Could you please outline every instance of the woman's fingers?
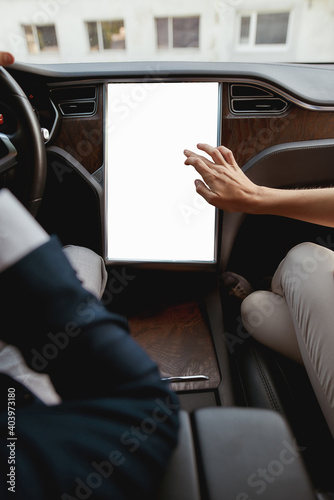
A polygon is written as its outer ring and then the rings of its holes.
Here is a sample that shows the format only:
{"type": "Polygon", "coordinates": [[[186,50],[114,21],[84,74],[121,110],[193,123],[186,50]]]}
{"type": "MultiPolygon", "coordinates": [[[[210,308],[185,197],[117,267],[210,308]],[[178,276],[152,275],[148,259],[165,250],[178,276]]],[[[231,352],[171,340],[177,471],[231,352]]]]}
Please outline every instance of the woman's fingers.
{"type": "Polygon", "coordinates": [[[203,151],[210,155],[216,165],[227,167],[229,166],[238,167],[237,163],[231,150],[224,146],[214,147],[210,145],[206,144],[198,144],[198,148],[203,151]]]}
{"type": "Polygon", "coordinates": [[[197,192],[203,196],[209,203],[212,203],[212,196],[215,194],[211,190],[215,184],[217,175],[221,176],[220,169],[229,167],[225,161],[221,151],[217,148],[207,144],[201,143],[196,146],[209,155],[213,161],[190,150],[185,150],[184,153],[187,158],[185,161],[185,165],[192,165],[201,176],[204,181],[196,181],[196,186],[197,192]]]}
{"type": "Polygon", "coordinates": [[[215,164],[226,166],[225,158],[219,148],[211,146],[211,145],[203,143],[201,143],[197,145],[198,149],[205,152],[206,153],[211,156],[212,159],[215,164]]]}
{"type": "Polygon", "coordinates": [[[187,149],[185,153],[187,157],[185,164],[192,165],[201,176],[202,180],[195,180],[197,193],[201,195],[207,202],[223,210],[229,211],[233,211],[237,210],[242,211],[249,210],[257,193],[257,188],[242,171],[238,165],[231,150],[224,146],[214,147],[208,144],[200,143],[197,148],[211,157],[212,161],[187,149]]]}
{"type": "Polygon", "coordinates": [[[197,154],[189,150],[185,150],[184,153],[187,158],[186,159],[184,163],[187,165],[189,165],[193,166],[196,170],[204,179],[206,181],[207,176],[210,174],[215,167],[215,164],[207,158],[203,156],[197,154]]]}
{"type": "Polygon", "coordinates": [[[218,148],[224,157],[227,164],[237,170],[241,169],[240,168],[236,160],[232,151],[224,146],[221,146],[218,148]]]}
{"type": "Polygon", "coordinates": [[[203,159],[199,156],[195,155],[197,156],[188,156],[184,163],[187,165],[189,165],[193,166],[198,173],[205,179],[206,177],[210,172],[211,171],[209,167],[206,163],[204,159],[203,159]]]}
{"type": "Polygon", "coordinates": [[[195,179],[196,192],[200,195],[210,204],[214,204],[214,200],[216,197],[215,193],[212,192],[201,180],[197,179],[196,181],[195,179]]]}
{"type": "Polygon", "coordinates": [[[186,157],[193,156],[199,157],[210,167],[218,170],[222,167],[227,168],[231,166],[235,168],[239,168],[234,157],[233,152],[224,146],[215,147],[208,144],[203,143],[199,143],[197,146],[199,150],[203,151],[208,154],[212,158],[212,162],[207,158],[200,155],[189,150],[185,150],[186,157]]]}
{"type": "Polygon", "coordinates": [[[194,152],[190,150],[185,149],[184,152],[184,153],[187,158],[191,157],[195,158],[199,158],[206,164],[211,167],[214,167],[215,165],[210,159],[204,156],[194,152]]]}

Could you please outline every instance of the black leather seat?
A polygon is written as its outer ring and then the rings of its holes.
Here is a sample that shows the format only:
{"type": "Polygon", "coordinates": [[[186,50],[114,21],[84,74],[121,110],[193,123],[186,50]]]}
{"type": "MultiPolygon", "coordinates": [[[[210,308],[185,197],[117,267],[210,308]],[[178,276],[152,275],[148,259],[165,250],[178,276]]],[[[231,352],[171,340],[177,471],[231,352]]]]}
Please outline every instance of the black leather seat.
{"type": "Polygon", "coordinates": [[[180,439],[164,478],[157,500],[247,500],[261,494],[261,500],[297,500],[315,500],[315,494],[299,450],[285,419],[276,412],[270,410],[214,407],[195,410],[190,418],[186,412],[181,412],[180,439]]]}
{"type": "Polygon", "coordinates": [[[332,461],[327,459],[334,456],[334,441],[326,423],[304,367],[272,351],[253,339],[249,339],[235,355],[234,360],[240,383],[240,393],[242,397],[239,403],[243,406],[254,408],[260,408],[273,410],[286,418],[298,443],[303,449],[303,456],[309,472],[315,485],[322,489],[334,491],[334,487],[332,461]]]}

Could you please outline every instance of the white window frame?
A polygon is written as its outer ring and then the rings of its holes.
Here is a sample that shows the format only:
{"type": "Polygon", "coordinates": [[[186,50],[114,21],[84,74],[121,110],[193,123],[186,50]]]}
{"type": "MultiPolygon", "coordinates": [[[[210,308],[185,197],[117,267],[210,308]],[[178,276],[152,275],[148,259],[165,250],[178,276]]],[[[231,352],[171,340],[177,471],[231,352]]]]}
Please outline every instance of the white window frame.
{"type": "Polygon", "coordinates": [[[200,18],[201,16],[197,14],[187,15],[163,16],[155,16],[154,21],[155,25],[156,48],[159,52],[172,50],[175,51],[181,51],[183,50],[190,51],[188,50],[197,51],[200,49],[200,18]],[[195,18],[199,18],[198,43],[198,47],[173,47],[173,19],[182,19],[195,18]],[[158,33],[156,27],[156,19],[160,19],[162,18],[167,18],[168,38],[168,48],[158,48],[158,33]]]}
{"type": "Polygon", "coordinates": [[[253,52],[264,52],[262,51],[280,52],[286,50],[290,45],[291,34],[293,19],[293,10],[289,8],[282,9],[273,11],[273,10],[268,11],[264,10],[240,11],[237,17],[236,44],[238,51],[253,52]],[[275,14],[286,13],[289,12],[289,18],[287,32],[286,42],[282,44],[256,44],[257,20],[258,15],[265,14],[275,14]],[[240,39],[241,31],[241,22],[243,17],[250,17],[250,30],[248,43],[241,43],[240,39]]]}
{"type": "Polygon", "coordinates": [[[39,54],[48,53],[52,52],[57,53],[59,52],[59,47],[56,27],[54,23],[48,23],[46,24],[23,24],[21,25],[23,30],[27,45],[27,48],[30,54],[39,54]],[[55,31],[56,36],[57,44],[54,48],[47,48],[43,50],[40,45],[40,42],[38,34],[38,28],[42,27],[45,26],[53,26],[55,31]],[[26,27],[30,27],[32,31],[33,39],[35,45],[38,51],[34,52],[30,52],[29,47],[29,45],[25,29],[26,27]]]}

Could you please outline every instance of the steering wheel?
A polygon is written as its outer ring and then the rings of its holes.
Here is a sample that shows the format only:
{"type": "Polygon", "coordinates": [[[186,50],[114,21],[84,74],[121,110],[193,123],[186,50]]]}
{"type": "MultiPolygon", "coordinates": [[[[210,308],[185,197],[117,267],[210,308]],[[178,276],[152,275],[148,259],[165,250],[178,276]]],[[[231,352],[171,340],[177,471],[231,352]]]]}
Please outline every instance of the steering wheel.
{"type": "Polygon", "coordinates": [[[35,217],[42,200],[46,178],[47,165],[46,152],[39,122],[33,109],[24,92],[12,76],[0,65],[0,112],[3,116],[3,122],[0,126],[0,187],[7,187],[22,202],[32,215],[35,217]]]}

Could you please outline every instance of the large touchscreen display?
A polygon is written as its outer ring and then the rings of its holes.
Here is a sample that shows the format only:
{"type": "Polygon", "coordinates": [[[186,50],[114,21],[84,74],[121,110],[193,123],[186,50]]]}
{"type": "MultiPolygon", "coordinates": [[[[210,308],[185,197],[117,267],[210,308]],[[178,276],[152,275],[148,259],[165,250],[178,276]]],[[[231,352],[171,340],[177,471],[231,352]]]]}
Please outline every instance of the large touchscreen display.
{"type": "Polygon", "coordinates": [[[107,99],[105,192],[106,224],[105,230],[106,240],[105,258],[109,262],[216,263],[216,209],[208,204],[195,191],[194,180],[200,177],[192,167],[184,165],[183,149],[196,150],[196,144],[202,141],[216,146],[218,140],[219,92],[218,84],[210,82],[174,83],[158,82],[152,83],[108,83],[107,99]]]}

